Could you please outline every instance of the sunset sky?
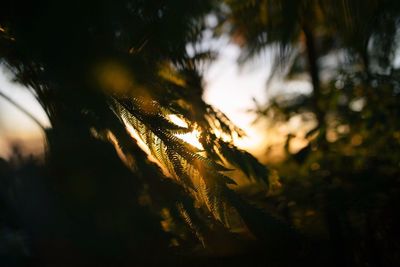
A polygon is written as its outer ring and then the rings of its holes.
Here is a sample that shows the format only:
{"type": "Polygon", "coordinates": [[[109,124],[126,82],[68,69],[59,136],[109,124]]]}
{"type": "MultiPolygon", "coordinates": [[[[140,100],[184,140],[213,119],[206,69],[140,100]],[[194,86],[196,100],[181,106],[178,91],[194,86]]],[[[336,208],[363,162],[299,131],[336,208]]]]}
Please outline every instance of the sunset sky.
{"type": "MultiPolygon", "coordinates": [[[[39,126],[23,113],[16,108],[11,104],[0,96],[0,157],[6,157],[9,155],[12,144],[18,142],[26,152],[37,154],[42,152],[44,147],[43,140],[43,133],[39,126]]],[[[47,118],[41,107],[28,89],[11,81],[12,76],[10,72],[0,65],[0,91],[7,95],[22,106],[28,111],[44,125],[48,127],[49,123],[47,118]]]]}
{"type": "MultiPolygon", "coordinates": [[[[260,122],[254,125],[255,115],[248,112],[248,109],[254,108],[253,98],[256,98],[258,102],[263,103],[266,101],[266,80],[270,72],[270,61],[267,54],[259,60],[255,61],[245,66],[238,66],[237,61],[240,51],[238,47],[226,42],[220,50],[220,54],[217,60],[210,65],[207,69],[204,76],[205,80],[205,89],[204,98],[206,102],[215,106],[227,114],[231,120],[246,131],[247,137],[237,141],[237,145],[250,151],[255,154],[261,154],[265,151],[267,144],[265,137],[265,122],[260,122]]],[[[42,152],[44,147],[42,130],[29,118],[9,103],[0,97],[0,157],[6,157],[10,152],[12,142],[19,142],[26,151],[36,154],[42,152]]],[[[0,73],[0,90],[19,103],[40,121],[45,125],[49,125],[47,118],[40,106],[30,92],[25,88],[17,84],[11,82],[11,74],[2,66],[0,73]]]]}

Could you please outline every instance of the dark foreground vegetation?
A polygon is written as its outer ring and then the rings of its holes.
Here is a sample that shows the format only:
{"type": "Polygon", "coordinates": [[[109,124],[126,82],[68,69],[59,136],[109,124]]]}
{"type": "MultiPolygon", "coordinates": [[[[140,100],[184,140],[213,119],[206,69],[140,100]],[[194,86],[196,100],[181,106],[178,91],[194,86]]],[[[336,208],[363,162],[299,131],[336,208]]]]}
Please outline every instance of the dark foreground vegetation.
{"type": "Polygon", "coordinates": [[[43,129],[46,140],[46,152],[42,159],[23,156],[17,147],[8,162],[0,158],[0,266],[297,266],[400,266],[400,175],[400,73],[398,68],[400,3],[394,0],[345,0],[217,1],[197,0],[31,1],[15,0],[2,2],[0,12],[0,57],[2,64],[12,72],[16,82],[23,84],[34,94],[48,116],[51,127],[43,129]],[[214,58],[214,53],[199,45],[204,31],[211,31],[215,37],[228,36],[242,49],[240,60],[244,65],[267,49],[274,52],[273,70],[267,87],[279,81],[283,88],[265,103],[256,102],[254,111],[262,118],[268,118],[272,128],[301,118],[304,130],[286,133],[285,160],[265,166],[252,156],[234,145],[233,137],[245,135],[223,113],[203,101],[203,70],[214,58]],[[309,80],[312,91],[306,94],[285,90],[285,85],[294,80],[309,80]],[[202,148],[198,148],[180,139],[176,135],[197,131],[202,148]],[[293,144],[298,137],[307,141],[303,148],[294,152],[293,144]],[[138,144],[138,140],[146,145],[153,162],[138,144]],[[178,117],[186,126],[176,124],[172,117],[178,117]],[[251,185],[240,184],[243,179],[251,180],[251,185]],[[197,48],[189,53],[187,45],[197,48]]]}

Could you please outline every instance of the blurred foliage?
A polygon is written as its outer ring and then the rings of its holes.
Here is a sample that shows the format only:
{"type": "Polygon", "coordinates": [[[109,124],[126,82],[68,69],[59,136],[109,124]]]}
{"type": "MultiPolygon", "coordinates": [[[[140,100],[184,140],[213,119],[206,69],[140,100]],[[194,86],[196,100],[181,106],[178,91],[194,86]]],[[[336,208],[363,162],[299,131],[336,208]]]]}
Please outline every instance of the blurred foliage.
{"type": "Polygon", "coordinates": [[[399,208],[399,159],[399,112],[400,102],[398,58],[400,7],[399,1],[267,1],[234,1],[226,0],[224,5],[219,28],[229,29],[233,40],[243,48],[241,60],[246,62],[249,58],[258,56],[267,48],[275,51],[275,63],[268,86],[273,86],[272,80],[283,80],[282,87],[291,81],[305,81],[311,84],[312,93],[302,93],[280,90],[262,107],[258,102],[257,114],[270,120],[270,127],[276,127],[284,123],[291,124],[294,118],[301,119],[300,128],[287,133],[285,146],[286,159],[272,166],[277,169],[283,185],[281,192],[274,196],[275,208],[304,233],[316,240],[325,240],[335,266],[398,266],[400,249],[397,212],[399,208]],[[299,139],[307,142],[300,150],[294,148],[299,139]]]}

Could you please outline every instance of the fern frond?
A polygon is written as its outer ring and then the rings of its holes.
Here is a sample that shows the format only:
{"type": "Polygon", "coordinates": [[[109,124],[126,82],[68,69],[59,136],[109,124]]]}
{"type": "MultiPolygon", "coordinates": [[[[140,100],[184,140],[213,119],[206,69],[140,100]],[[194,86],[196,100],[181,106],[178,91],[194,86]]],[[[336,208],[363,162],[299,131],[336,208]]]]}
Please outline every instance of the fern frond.
{"type": "MultiPolygon", "coordinates": [[[[163,167],[166,168],[170,175],[185,188],[192,193],[199,202],[204,204],[213,216],[218,220],[224,223],[225,219],[225,208],[221,193],[224,187],[228,184],[236,184],[236,182],[219,172],[230,170],[222,165],[214,161],[199,154],[199,150],[175,136],[166,128],[162,128],[159,123],[163,119],[160,119],[161,114],[150,113],[146,110],[140,107],[136,107],[137,103],[146,104],[138,100],[133,101],[129,103],[115,99],[114,102],[115,108],[120,115],[128,123],[135,129],[142,140],[147,146],[150,152],[163,167]]],[[[153,112],[160,110],[156,103],[151,103],[153,112]]],[[[162,127],[165,127],[170,124],[164,123],[162,127]]]]}
{"type": "Polygon", "coordinates": [[[185,185],[186,185],[192,189],[195,190],[195,188],[191,179],[191,178],[186,171],[185,165],[187,165],[182,160],[178,154],[171,149],[167,149],[166,152],[170,161],[171,161],[171,165],[170,168],[173,169],[174,173],[176,177],[180,177],[183,181],[185,185]]]}
{"type": "Polygon", "coordinates": [[[242,171],[248,178],[253,180],[265,183],[267,185],[269,184],[268,175],[269,177],[269,172],[267,167],[259,162],[256,158],[249,153],[236,147],[236,146],[230,143],[225,142],[222,140],[218,140],[217,144],[217,148],[221,155],[226,161],[234,166],[238,169],[242,171]]]}
{"type": "Polygon", "coordinates": [[[210,105],[206,105],[207,115],[207,120],[208,120],[210,124],[214,126],[214,129],[216,129],[222,133],[231,137],[232,139],[234,134],[236,133],[238,137],[242,137],[246,135],[244,131],[231,122],[230,120],[224,113],[210,105]]]}
{"type": "MultiPolygon", "coordinates": [[[[252,216],[244,214],[243,203],[232,197],[232,192],[226,185],[237,183],[222,173],[229,170],[223,163],[227,163],[239,169],[249,178],[258,181],[268,184],[268,169],[260,163],[250,154],[219,138],[211,131],[207,131],[206,126],[198,124],[199,130],[203,130],[202,141],[205,150],[203,152],[174,135],[174,130],[184,130],[189,129],[176,125],[167,119],[171,109],[163,107],[153,100],[149,103],[139,99],[127,100],[114,99],[113,104],[117,114],[122,117],[124,122],[130,124],[135,130],[140,138],[147,146],[151,154],[170,175],[177,182],[190,193],[195,200],[206,208],[213,218],[227,227],[229,225],[227,212],[232,207],[236,209],[241,216],[252,216]],[[148,105],[144,109],[142,105],[148,105]],[[204,152],[204,156],[199,153],[204,152]]],[[[241,131],[233,125],[225,115],[212,108],[208,118],[213,120],[214,126],[209,125],[208,127],[215,127],[226,134],[232,136],[235,131],[238,135],[241,131]]],[[[201,242],[205,242],[199,231],[194,225],[187,211],[180,207],[179,212],[183,218],[201,242]]],[[[254,222],[245,220],[246,224],[254,222]]],[[[250,209],[248,212],[253,213],[250,209]]]]}
{"type": "Polygon", "coordinates": [[[204,235],[200,229],[200,227],[195,224],[197,223],[194,223],[192,217],[182,203],[179,203],[175,206],[177,206],[177,209],[180,215],[186,223],[190,228],[191,230],[202,244],[203,246],[204,248],[205,246],[205,239],[204,235]]]}

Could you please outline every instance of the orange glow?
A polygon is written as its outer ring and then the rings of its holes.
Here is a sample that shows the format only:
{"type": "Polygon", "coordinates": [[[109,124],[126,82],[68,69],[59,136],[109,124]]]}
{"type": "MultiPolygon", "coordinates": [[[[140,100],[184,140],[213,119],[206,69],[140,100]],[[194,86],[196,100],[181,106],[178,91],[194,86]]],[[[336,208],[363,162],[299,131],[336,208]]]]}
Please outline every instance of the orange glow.
{"type": "Polygon", "coordinates": [[[97,79],[103,89],[110,92],[115,93],[126,93],[133,85],[133,77],[124,67],[117,63],[109,62],[101,65],[97,67],[96,72],[97,79]]]}
{"type": "MultiPolygon", "coordinates": [[[[192,145],[197,148],[202,150],[203,148],[202,144],[199,142],[200,132],[197,130],[192,130],[194,131],[184,134],[177,134],[176,136],[186,142],[192,145]]],[[[168,114],[168,119],[175,124],[182,127],[188,127],[187,123],[176,115],[172,114],[170,114],[169,116],[168,114]]]]}
{"type": "Polygon", "coordinates": [[[161,77],[170,82],[182,87],[186,86],[186,81],[180,77],[177,73],[175,73],[171,67],[166,64],[162,64],[160,68],[158,73],[161,77]]]}
{"type": "Polygon", "coordinates": [[[189,133],[183,134],[177,134],[176,136],[181,139],[199,149],[202,150],[203,148],[202,144],[199,142],[200,132],[196,130],[193,131],[189,133]]]}

